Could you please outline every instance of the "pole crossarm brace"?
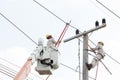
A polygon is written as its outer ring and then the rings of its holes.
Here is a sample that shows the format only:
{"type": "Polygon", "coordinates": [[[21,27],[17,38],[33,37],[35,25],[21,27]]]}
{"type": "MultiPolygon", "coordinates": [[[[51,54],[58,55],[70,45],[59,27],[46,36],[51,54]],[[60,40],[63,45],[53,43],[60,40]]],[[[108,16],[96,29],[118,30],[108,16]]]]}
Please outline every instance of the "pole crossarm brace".
{"type": "Polygon", "coordinates": [[[89,33],[102,28],[106,27],[106,23],[102,24],[101,26],[97,27],[94,28],[87,31],[85,31],[82,33],[76,35],[64,40],[64,42],[67,42],[74,39],[82,36],[89,33]]]}

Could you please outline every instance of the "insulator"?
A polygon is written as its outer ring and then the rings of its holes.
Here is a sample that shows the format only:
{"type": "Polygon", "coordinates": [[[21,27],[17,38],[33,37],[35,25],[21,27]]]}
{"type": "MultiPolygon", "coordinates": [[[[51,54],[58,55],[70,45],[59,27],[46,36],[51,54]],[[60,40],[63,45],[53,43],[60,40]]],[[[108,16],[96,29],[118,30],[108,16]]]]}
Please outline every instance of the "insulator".
{"type": "Polygon", "coordinates": [[[97,20],[95,23],[96,28],[97,27],[99,26],[99,22],[97,20]]]}
{"type": "Polygon", "coordinates": [[[102,20],[102,24],[105,24],[106,23],[106,19],[104,17],[102,20]]]}
{"type": "Polygon", "coordinates": [[[76,29],[76,35],[79,34],[79,31],[80,30],[76,29]]]}

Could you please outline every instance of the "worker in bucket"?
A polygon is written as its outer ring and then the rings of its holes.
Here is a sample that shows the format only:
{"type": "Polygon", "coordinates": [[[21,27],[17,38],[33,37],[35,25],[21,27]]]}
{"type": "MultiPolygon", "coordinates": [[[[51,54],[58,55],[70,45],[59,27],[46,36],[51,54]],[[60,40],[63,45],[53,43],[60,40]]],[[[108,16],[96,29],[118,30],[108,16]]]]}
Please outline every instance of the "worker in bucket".
{"type": "Polygon", "coordinates": [[[101,42],[98,42],[97,46],[95,48],[91,48],[91,51],[95,53],[96,54],[96,58],[95,56],[90,64],[86,63],[86,65],[88,69],[88,70],[92,70],[90,69],[93,68],[97,65],[100,60],[104,58],[105,54],[104,50],[103,49],[104,43],[100,41],[101,42]]]}
{"type": "Polygon", "coordinates": [[[46,37],[47,41],[48,39],[47,46],[48,47],[53,47],[54,49],[55,45],[56,42],[52,36],[52,35],[47,34],[46,37]]]}
{"type": "Polygon", "coordinates": [[[42,59],[42,56],[40,55],[43,55],[44,49],[43,43],[43,39],[41,37],[40,39],[39,37],[38,42],[36,49],[34,50],[33,51],[28,59],[28,60],[32,60],[32,64],[34,64],[34,62],[38,59],[42,59]]]}
{"type": "Polygon", "coordinates": [[[47,34],[46,37],[47,41],[48,39],[47,43],[47,47],[46,45],[47,51],[49,53],[51,61],[50,61],[53,68],[56,69],[59,67],[58,61],[58,57],[60,53],[59,52],[57,47],[55,47],[56,42],[53,37],[54,36],[47,34]]]}

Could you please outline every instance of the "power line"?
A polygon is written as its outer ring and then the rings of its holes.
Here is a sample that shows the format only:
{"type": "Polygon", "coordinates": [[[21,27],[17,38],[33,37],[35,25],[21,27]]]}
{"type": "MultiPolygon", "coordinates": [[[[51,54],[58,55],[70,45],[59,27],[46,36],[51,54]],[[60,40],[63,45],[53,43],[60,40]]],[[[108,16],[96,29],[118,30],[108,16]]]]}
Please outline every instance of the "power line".
{"type": "MultiPolygon", "coordinates": [[[[18,72],[14,70],[6,66],[7,65],[0,64],[0,69],[1,71],[0,72],[12,78],[14,78],[17,73],[18,72]]],[[[28,79],[32,80],[32,78],[28,77],[28,79]]]]}
{"type": "MultiPolygon", "coordinates": [[[[59,19],[63,22],[66,23],[65,21],[52,12],[44,6],[35,0],[32,0],[35,2],[40,6],[46,10],[59,19]]],[[[120,62],[119,62],[106,53],[106,55],[107,55],[113,60],[119,64],[120,64],[120,62]]],[[[89,41],[95,45],[96,45],[94,42],[89,39],[89,41]]],[[[70,25],[70,26],[76,29],[78,28],[75,28],[75,27],[70,25]]],[[[80,33],[82,33],[81,30],[80,33]]],[[[96,0],[96,1],[97,1],[98,0],[96,0]]]]}
{"type": "MultiPolygon", "coordinates": [[[[96,0],[97,2],[107,9],[112,13],[119,18],[120,18],[120,17],[111,10],[104,5],[100,2],[97,0],[96,0]]],[[[109,57],[114,61],[119,64],[120,64],[120,62],[115,59],[105,52],[105,54],[109,57]]],[[[89,40],[92,44],[96,46],[96,45],[93,41],[89,39],[89,40]]],[[[98,8],[94,3],[90,0],[95,6],[96,7],[98,8]]],[[[110,17],[112,16],[110,16],[104,12],[104,13],[110,17]]],[[[99,9],[100,9],[100,8],[99,7],[99,9]]]]}
{"type": "Polygon", "coordinates": [[[104,5],[104,4],[97,0],[96,0],[97,2],[110,12],[118,18],[120,19],[120,16],[118,15],[110,9],[104,5]]]}
{"type": "Polygon", "coordinates": [[[14,78],[15,74],[13,71],[15,70],[11,70],[13,69],[7,67],[4,65],[0,64],[0,72],[12,78],[14,78]]]}
{"type": "MultiPolygon", "coordinates": [[[[80,72],[78,71],[77,70],[70,67],[62,63],[60,63],[61,65],[72,70],[76,72],[80,72]]],[[[88,76],[89,78],[95,80],[93,77],[88,76]]],[[[83,74],[82,71],[81,74],[83,74]]]]}
{"type": "MultiPolygon", "coordinates": [[[[20,31],[33,42],[37,45],[38,44],[34,41],[26,34],[19,28],[12,22],[6,17],[2,14],[0,13],[4,18],[8,21],[15,27],[20,31]]],[[[66,23],[65,21],[64,21],[53,13],[49,12],[52,14],[63,22],[66,23]]],[[[76,29],[78,28],[72,27],[76,29]]],[[[47,8],[46,9],[49,11],[47,8]]],[[[32,0],[34,1],[36,0],[32,0]]],[[[44,6],[43,7],[44,9],[44,6]]],[[[110,55],[110,57],[111,57],[111,56],[110,55]]]]}
{"type": "MultiPolygon", "coordinates": [[[[0,59],[16,67],[20,68],[20,67],[8,61],[7,60],[0,57],[0,59]]],[[[79,72],[77,70],[70,67],[62,63],[60,63],[61,65],[72,70],[76,72],[79,72]]],[[[41,78],[40,77],[35,75],[36,74],[30,73],[31,74],[39,78],[40,79],[45,80],[41,78]]],[[[95,79],[89,76],[89,78],[94,80],[95,79]]],[[[17,73],[15,70],[9,69],[10,70],[11,70],[17,73]]],[[[7,67],[7,66],[6,65],[6,67],[7,67]]],[[[81,74],[82,74],[82,73],[81,72],[81,74]]]]}
{"type": "MultiPolygon", "coordinates": [[[[37,43],[24,32],[16,25],[6,17],[1,13],[0,14],[2,16],[9,22],[16,28],[21,32],[34,43],[37,45],[37,43]]],[[[39,3],[35,0],[32,0],[35,2],[45,9],[46,10],[59,19],[63,22],[66,23],[65,21],[60,18],[48,9],[39,3]]],[[[112,13],[119,18],[120,18],[120,17],[108,8],[98,1],[96,0],[97,2],[101,4],[101,5],[107,9],[112,13]]],[[[120,64],[120,62],[119,62],[115,59],[111,57],[111,56],[106,53],[107,55],[108,56],[113,60],[119,64],[120,64]]],[[[70,26],[76,29],[78,28],[75,28],[75,27],[70,25],[70,26]]],[[[88,40],[93,43],[95,45],[90,39],[88,40]]]]}
{"type": "Polygon", "coordinates": [[[0,14],[2,17],[3,17],[9,22],[17,29],[21,32],[29,39],[34,43],[37,45],[37,43],[31,38],[23,31],[16,25],[9,19],[1,13],[0,14]]]}
{"type": "Polygon", "coordinates": [[[0,64],[0,67],[3,68],[11,73],[16,74],[18,72],[2,64],[0,64]]]}
{"type": "MultiPolygon", "coordinates": [[[[33,0],[33,1],[43,8],[54,16],[60,20],[64,23],[66,24],[67,22],[62,19],[55,14],[44,6],[35,0],[33,0]]],[[[71,27],[75,29],[77,29],[77,28],[71,25],[68,25],[71,27]]]]}
{"type": "MultiPolygon", "coordinates": [[[[0,57],[0,59],[14,66],[18,68],[22,68],[19,66],[14,64],[7,60],[0,57]]],[[[32,75],[39,78],[40,79],[44,80],[44,79],[32,73],[29,74],[33,74],[32,75]]],[[[29,79],[31,78],[29,77],[28,77],[29,79]]],[[[16,71],[16,73],[17,73],[17,72],[16,71]]]]}
{"type": "Polygon", "coordinates": [[[9,73],[2,69],[0,69],[0,72],[12,78],[15,78],[9,74],[9,73]]]}

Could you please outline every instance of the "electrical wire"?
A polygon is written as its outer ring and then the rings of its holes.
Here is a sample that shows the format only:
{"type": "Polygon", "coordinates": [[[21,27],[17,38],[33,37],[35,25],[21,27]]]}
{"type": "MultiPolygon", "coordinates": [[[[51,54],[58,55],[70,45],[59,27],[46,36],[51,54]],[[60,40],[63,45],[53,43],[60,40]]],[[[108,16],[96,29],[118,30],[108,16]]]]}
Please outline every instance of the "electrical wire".
{"type": "Polygon", "coordinates": [[[2,73],[12,78],[15,78],[9,74],[9,73],[2,69],[0,69],[0,73],[2,73]]]}
{"type": "MultiPolygon", "coordinates": [[[[33,43],[38,44],[34,41],[26,34],[19,28],[11,21],[1,13],[0,14],[2,16],[15,27],[19,30],[27,37],[28,37],[33,43]]],[[[8,62],[13,65],[17,67],[19,67],[17,65],[13,64],[10,62],[2,58],[0,58],[1,59],[8,62]]],[[[89,78],[94,79],[92,77],[89,78]]],[[[70,68],[70,67],[69,66],[69,68],[70,68]]]]}
{"type": "MultiPolygon", "coordinates": [[[[0,57],[0,59],[16,67],[20,68],[20,67],[4,59],[0,57]]],[[[60,63],[61,65],[72,70],[76,72],[79,72],[74,69],[62,63],[60,63]]],[[[90,77],[89,78],[94,80],[94,78],[90,77]]],[[[36,76],[35,74],[31,73],[32,75],[36,76]]],[[[43,80],[45,80],[41,78],[37,76],[37,77],[43,80]]],[[[13,71],[17,73],[16,71],[12,70],[13,71]]],[[[11,70],[10,68],[9,70],[11,70]]],[[[81,74],[82,74],[82,73],[81,72],[81,74]]]]}
{"type": "MultiPolygon", "coordinates": [[[[25,33],[12,22],[6,17],[1,13],[0,14],[2,16],[8,21],[21,32],[33,42],[37,45],[38,44],[34,41],[25,33]]],[[[57,16],[46,8],[39,3],[37,1],[33,0],[35,2],[48,11],[53,15],[59,19],[63,22],[66,23],[66,22],[57,16]]],[[[113,58],[109,55],[107,53],[108,56],[116,62],[120,64],[120,62],[119,62],[113,58]]],[[[76,29],[78,28],[75,28],[75,27],[70,25],[70,26],[76,29]]],[[[119,19],[120,17],[116,15],[119,19]]],[[[115,15],[114,12],[113,14],[115,15]]],[[[96,1],[97,1],[98,0],[96,0],[96,1]]],[[[90,39],[90,41],[91,41],[91,40],[90,39]]]]}
{"type": "MultiPolygon", "coordinates": [[[[44,6],[35,0],[32,0],[35,2],[40,6],[49,12],[60,20],[65,23],[67,23],[65,21],[52,12],[44,6]]],[[[119,64],[120,64],[120,62],[113,58],[109,55],[106,53],[107,57],[108,56],[113,60],[119,64]]],[[[95,45],[97,44],[93,43],[94,42],[89,39],[90,42],[94,44],[95,45]]],[[[75,29],[78,29],[76,27],[69,25],[75,29]]],[[[81,30],[80,33],[82,33],[81,30]]],[[[96,1],[97,1],[98,0],[96,0],[96,1]]],[[[115,15],[115,14],[114,13],[114,15],[115,15]]],[[[116,16],[117,16],[117,15],[116,14],[116,16]]]]}
{"type": "MultiPolygon", "coordinates": [[[[62,19],[55,14],[44,6],[37,1],[35,0],[33,0],[33,1],[43,8],[50,13],[61,21],[66,24],[67,22],[62,19]]],[[[77,28],[71,25],[68,25],[71,27],[75,29],[77,29],[77,28]]]]}
{"type": "MultiPolygon", "coordinates": [[[[61,65],[74,71],[79,73],[79,71],[77,71],[77,70],[70,67],[62,63],[60,63],[61,65]]],[[[90,79],[95,80],[93,77],[88,76],[90,79]]],[[[82,71],[81,74],[83,74],[82,71]]]]}
{"type": "Polygon", "coordinates": [[[114,18],[109,15],[99,7],[91,0],[87,0],[89,1],[96,7],[104,13],[111,18],[112,18],[112,21],[113,19],[114,18]]]}
{"type": "MultiPolygon", "coordinates": [[[[17,71],[13,70],[13,69],[6,66],[7,65],[0,64],[0,68],[1,72],[2,73],[8,76],[12,78],[14,78],[17,73],[17,71]],[[4,72],[2,72],[2,71],[3,71],[4,72]]],[[[32,78],[28,77],[28,79],[32,80],[32,78]]]]}
{"type": "MultiPolygon", "coordinates": [[[[2,16],[15,27],[27,37],[34,43],[37,45],[37,43],[24,32],[17,26],[11,21],[1,13],[0,14],[2,16]]],[[[35,2],[45,9],[46,10],[55,16],[63,22],[66,23],[65,21],[60,18],[52,12],[42,5],[35,0],[32,0],[35,2]]],[[[120,64],[120,62],[113,58],[108,54],[106,52],[107,57],[108,56],[117,63],[120,64]]],[[[76,27],[69,25],[75,29],[76,29],[78,28],[74,28],[76,27]]],[[[93,43],[95,46],[95,42],[94,44],[89,38],[89,41],[93,43]]],[[[97,1],[98,0],[96,0],[96,1],[97,1]]],[[[116,16],[117,16],[117,15],[116,14],[116,16]]],[[[119,17],[118,16],[118,18],[119,18],[119,17]]],[[[80,30],[80,32],[81,32],[81,31],[80,30]]]]}
{"type": "MultiPolygon", "coordinates": [[[[2,60],[18,68],[22,68],[19,66],[14,64],[7,60],[0,57],[0,60],[2,60]]],[[[29,73],[32,75],[40,79],[44,80],[44,79],[32,73],[29,73]]],[[[16,71],[15,71],[16,73],[18,72],[16,71]]],[[[27,78],[30,79],[30,77],[27,78]]]]}
{"type": "Polygon", "coordinates": [[[97,0],[96,0],[98,3],[110,12],[118,18],[120,19],[120,16],[118,15],[110,9],[104,5],[104,4],[97,0]]]}
{"type": "Polygon", "coordinates": [[[14,77],[17,72],[14,70],[2,64],[0,64],[0,68],[1,72],[2,73],[12,78],[14,78],[14,77]]]}
{"type": "MultiPolygon", "coordinates": [[[[120,17],[111,10],[104,5],[100,2],[97,0],[96,1],[108,10],[112,13],[117,17],[120,18],[120,17]]],[[[114,58],[110,56],[110,55],[105,52],[106,55],[114,61],[119,64],[120,64],[120,62],[114,58]]],[[[89,40],[92,44],[96,46],[96,45],[93,41],[89,39],[89,40]]],[[[88,1],[91,1],[95,6],[96,7],[98,8],[91,0],[88,1]]],[[[104,12],[104,13],[110,17],[112,16],[110,16],[104,12]]],[[[101,8],[99,8],[99,9],[100,9],[101,8]]],[[[91,35],[90,34],[90,36],[91,36],[91,35]]]]}
{"type": "Polygon", "coordinates": [[[18,72],[2,64],[0,64],[0,67],[5,69],[6,70],[12,73],[12,74],[16,74],[18,72]]]}
{"type": "Polygon", "coordinates": [[[9,19],[1,13],[0,14],[2,17],[3,17],[9,22],[17,29],[22,33],[29,39],[34,43],[37,45],[37,43],[31,38],[23,31],[16,25],[9,19]]]}

